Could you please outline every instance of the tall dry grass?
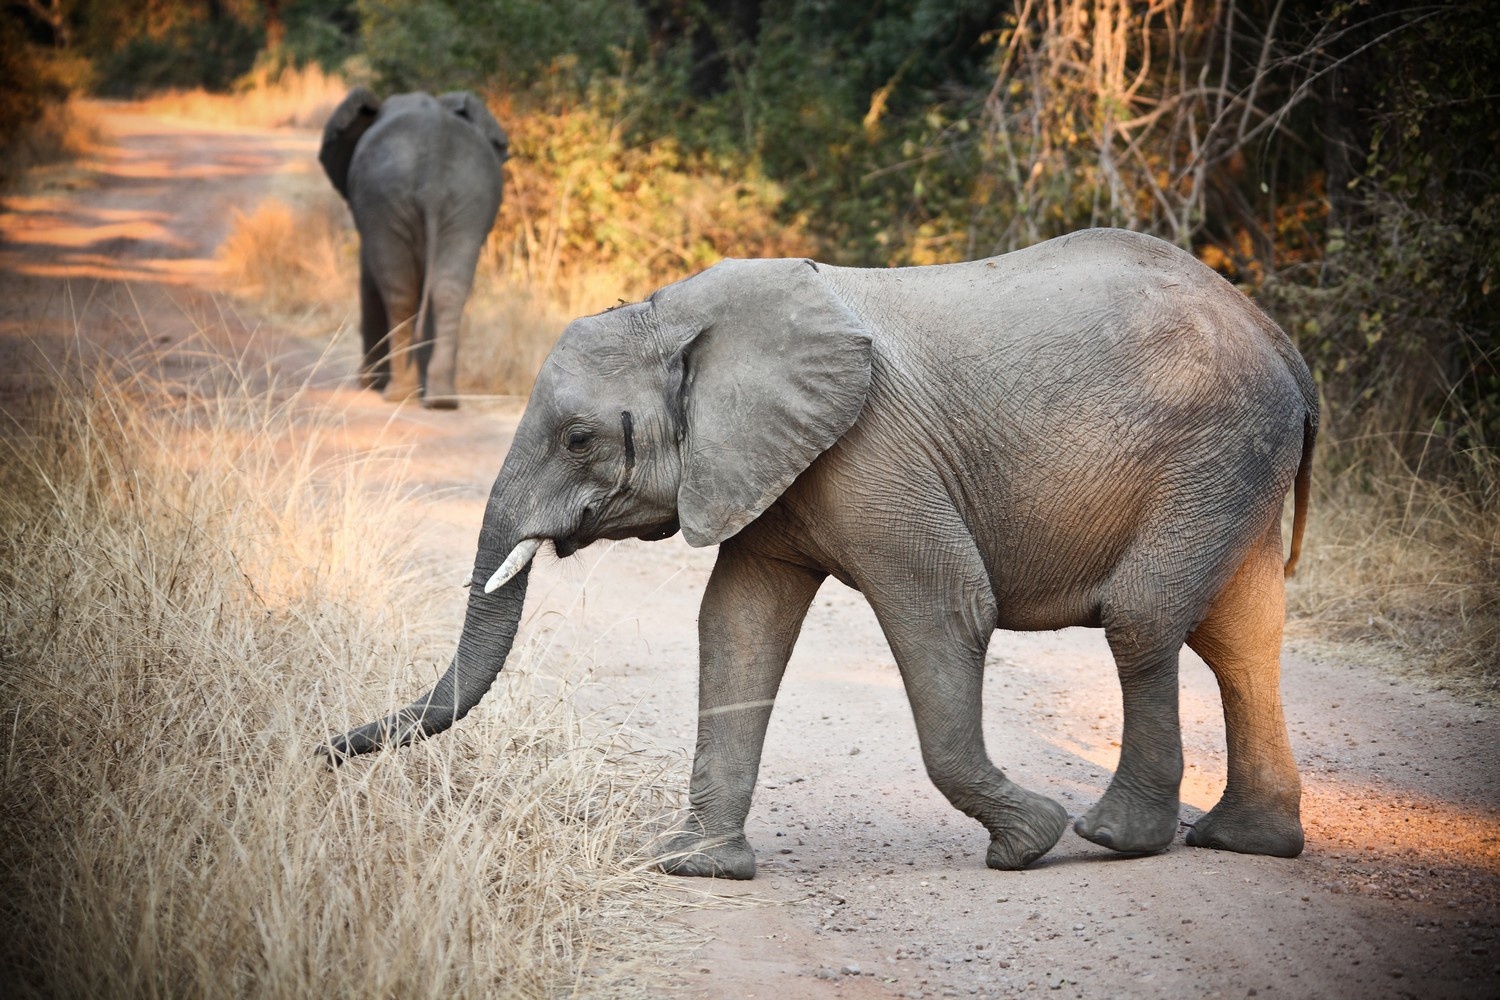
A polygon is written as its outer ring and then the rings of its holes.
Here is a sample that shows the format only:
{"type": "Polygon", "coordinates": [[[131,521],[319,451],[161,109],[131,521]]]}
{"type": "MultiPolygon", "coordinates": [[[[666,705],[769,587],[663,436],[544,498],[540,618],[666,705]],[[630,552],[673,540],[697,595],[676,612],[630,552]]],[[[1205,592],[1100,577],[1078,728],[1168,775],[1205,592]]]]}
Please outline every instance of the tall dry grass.
{"type": "Polygon", "coordinates": [[[341,76],[325,72],[316,63],[302,67],[274,68],[259,66],[236,83],[232,93],[212,93],[202,89],[170,91],[152,96],[140,102],[142,108],[150,113],[216,123],[266,128],[284,127],[321,128],[347,91],[348,86],[341,76]]]}
{"type": "Polygon", "coordinates": [[[295,325],[328,324],[350,317],[352,326],[358,330],[358,244],[346,206],[334,189],[326,184],[288,193],[287,197],[268,196],[249,212],[235,211],[229,233],[216,252],[229,286],[235,293],[254,300],[260,311],[295,325]]]}
{"type": "Polygon", "coordinates": [[[1317,471],[1303,562],[1289,589],[1289,607],[1299,633],[1368,643],[1402,669],[1466,696],[1500,699],[1500,463],[1493,451],[1475,450],[1469,484],[1431,476],[1409,465],[1391,441],[1376,439],[1325,442],[1317,471]]]}
{"type": "Polygon", "coordinates": [[[519,650],[486,705],[454,732],[386,759],[331,771],[311,759],[317,740],[409,697],[412,676],[436,673],[454,629],[451,573],[437,573],[419,557],[421,513],[404,483],[401,453],[351,454],[340,444],[338,420],[271,375],[200,363],[194,384],[164,383],[148,358],[66,366],[20,400],[6,400],[0,460],[0,762],[6,807],[0,811],[0,957],[7,996],[444,996],[523,997],[655,995],[673,926],[660,920],[665,903],[631,851],[664,808],[657,782],[662,765],[616,730],[593,730],[573,714],[567,688],[545,680],[535,650],[519,650]]]}

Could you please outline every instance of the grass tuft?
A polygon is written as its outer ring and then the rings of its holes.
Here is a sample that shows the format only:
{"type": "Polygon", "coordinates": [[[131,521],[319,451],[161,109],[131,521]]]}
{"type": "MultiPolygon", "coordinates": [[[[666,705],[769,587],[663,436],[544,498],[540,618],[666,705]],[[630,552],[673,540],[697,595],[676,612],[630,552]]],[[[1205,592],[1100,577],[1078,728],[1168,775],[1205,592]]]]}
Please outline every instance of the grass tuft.
{"type": "Polygon", "coordinates": [[[0,957],[11,996],[626,996],[656,993],[673,924],[658,919],[669,899],[631,853],[663,812],[661,763],[616,729],[595,730],[573,714],[570,692],[547,683],[523,650],[481,710],[445,738],[332,771],[311,760],[318,739],[407,700],[413,674],[436,674],[452,636],[452,581],[420,563],[402,452],[351,454],[339,443],[339,420],[266,373],[200,365],[192,383],[164,381],[154,358],[63,365],[13,407],[0,430],[0,691],[6,710],[0,735],[6,806],[0,813],[0,957]]]}
{"type": "Polygon", "coordinates": [[[323,324],[352,316],[357,330],[358,294],[358,246],[346,206],[332,188],[325,185],[301,193],[290,202],[276,197],[266,198],[248,213],[235,211],[229,234],[217,250],[227,280],[237,293],[254,299],[260,310],[293,323],[315,321],[323,324]]]}

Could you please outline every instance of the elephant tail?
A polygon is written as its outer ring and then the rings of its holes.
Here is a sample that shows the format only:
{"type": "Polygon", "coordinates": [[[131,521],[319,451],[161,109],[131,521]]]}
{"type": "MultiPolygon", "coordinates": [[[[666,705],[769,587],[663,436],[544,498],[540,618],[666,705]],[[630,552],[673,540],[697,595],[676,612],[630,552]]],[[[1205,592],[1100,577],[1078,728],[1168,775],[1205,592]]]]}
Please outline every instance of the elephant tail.
{"type": "Polygon", "coordinates": [[[422,250],[422,282],[418,308],[414,322],[412,341],[414,345],[432,343],[435,332],[435,318],[432,314],[432,283],[436,268],[439,241],[438,222],[435,212],[429,211],[424,214],[424,244],[422,250]]]}
{"type": "Polygon", "coordinates": [[[1310,414],[1304,418],[1303,448],[1294,483],[1293,520],[1290,552],[1284,568],[1284,577],[1291,577],[1294,573],[1300,556],[1307,517],[1312,461],[1317,430],[1316,415],[1310,414]]]}
{"type": "Polygon", "coordinates": [[[1292,577],[1300,557],[1307,519],[1313,459],[1320,420],[1320,395],[1317,384],[1305,360],[1289,336],[1267,317],[1266,323],[1276,350],[1296,385],[1303,402],[1303,438],[1300,458],[1293,485],[1293,520],[1289,554],[1284,566],[1284,577],[1292,577]]]}

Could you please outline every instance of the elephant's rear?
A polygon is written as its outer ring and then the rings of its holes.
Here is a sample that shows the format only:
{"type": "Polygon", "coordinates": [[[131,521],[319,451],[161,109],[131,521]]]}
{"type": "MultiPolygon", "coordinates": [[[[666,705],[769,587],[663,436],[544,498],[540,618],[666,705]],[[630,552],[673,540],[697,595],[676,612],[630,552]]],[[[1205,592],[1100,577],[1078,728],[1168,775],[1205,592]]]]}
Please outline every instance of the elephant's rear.
{"type": "Polygon", "coordinates": [[[1035,629],[1099,623],[1110,590],[1127,577],[1160,582],[1188,604],[1205,603],[1266,525],[1274,521],[1316,432],[1316,395],[1305,366],[1283,333],[1237,290],[1187,254],[1154,238],[1116,231],[1090,231],[986,261],[888,272],[825,269],[853,310],[890,335],[877,339],[872,403],[861,422],[908,437],[915,420],[938,445],[926,455],[945,493],[968,515],[968,526],[986,559],[1005,627],[1035,629]]]}
{"type": "Polygon", "coordinates": [[[457,406],[456,371],[460,319],[483,245],[499,210],[505,135],[476,98],[462,91],[437,99],[425,94],[396,95],[383,104],[380,117],[360,140],[349,171],[352,206],[361,236],[361,264],[381,298],[390,331],[392,378],[386,389],[387,398],[403,398],[419,392],[424,408],[457,406]],[[410,317],[409,332],[397,328],[410,317]]]}
{"type": "Polygon", "coordinates": [[[366,216],[385,216],[414,228],[412,236],[420,239],[417,213],[433,216],[458,232],[476,232],[481,240],[491,227],[500,203],[500,160],[482,136],[445,110],[428,94],[411,94],[389,99],[386,112],[362,139],[351,168],[351,186],[362,200],[366,216]],[[409,104],[389,110],[391,105],[409,99],[409,104]]]}

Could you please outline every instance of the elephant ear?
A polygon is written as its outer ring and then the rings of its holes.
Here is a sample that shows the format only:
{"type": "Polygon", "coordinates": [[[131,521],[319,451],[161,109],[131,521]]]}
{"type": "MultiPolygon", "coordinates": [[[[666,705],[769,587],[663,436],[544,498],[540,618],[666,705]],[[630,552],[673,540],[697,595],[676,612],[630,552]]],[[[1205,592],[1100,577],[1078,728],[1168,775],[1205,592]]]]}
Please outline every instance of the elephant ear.
{"type": "Polygon", "coordinates": [[[863,407],[871,378],[871,332],[835,294],[810,259],[729,260],[657,292],[651,300],[680,355],[682,366],[682,478],[678,496],[678,516],[685,539],[693,546],[713,545],[735,534],[769,507],[802,472],[852,426],[863,407]]]}
{"type": "Polygon", "coordinates": [[[355,86],[335,110],[325,125],[319,159],[334,186],[344,198],[348,199],[348,172],[358,140],[374,122],[380,110],[381,102],[371,91],[362,86],[355,86]]]}
{"type": "Polygon", "coordinates": [[[457,91],[444,94],[438,99],[446,108],[472,124],[491,145],[502,164],[509,158],[508,136],[496,119],[492,116],[484,102],[468,91],[457,91]]]}

